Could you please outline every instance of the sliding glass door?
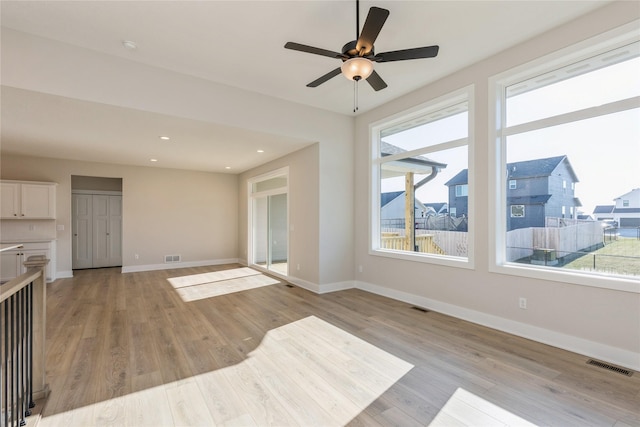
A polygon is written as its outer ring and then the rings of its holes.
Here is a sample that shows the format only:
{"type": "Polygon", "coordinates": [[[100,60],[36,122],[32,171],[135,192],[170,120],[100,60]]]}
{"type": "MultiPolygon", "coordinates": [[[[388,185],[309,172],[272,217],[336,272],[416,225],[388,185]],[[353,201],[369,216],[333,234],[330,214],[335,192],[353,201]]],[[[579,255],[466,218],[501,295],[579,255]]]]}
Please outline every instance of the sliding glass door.
{"type": "Polygon", "coordinates": [[[281,170],[274,173],[250,181],[250,203],[251,211],[250,242],[251,254],[250,263],[284,275],[288,275],[288,179],[286,170],[281,170]]]}

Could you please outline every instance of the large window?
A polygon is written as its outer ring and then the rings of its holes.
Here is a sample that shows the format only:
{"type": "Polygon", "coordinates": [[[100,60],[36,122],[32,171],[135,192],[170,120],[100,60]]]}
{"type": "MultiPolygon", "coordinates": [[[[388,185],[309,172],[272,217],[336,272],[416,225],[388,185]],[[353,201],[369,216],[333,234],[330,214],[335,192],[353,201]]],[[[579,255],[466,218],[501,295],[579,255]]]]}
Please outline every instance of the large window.
{"type": "Polygon", "coordinates": [[[470,233],[473,216],[473,182],[468,160],[470,156],[470,118],[471,89],[465,89],[449,96],[436,100],[420,108],[372,126],[372,151],[371,174],[372,178],[371,237],[371,248],[373,254],[416,260],[467,266],[471,265],[470,233]]]}
{"type": "MultiPolygon", "coordinates": [[[[640,158],[640,43],[637,35],[618,35],[615,41],[591,43],[591,47],[535,63],[492,79],[492,85],[495,89],[497,110],[495,181],[496,199],[495,209],[496,227],[495,269],[500,272],[558,279],[574,283],[634,290],[638,288],[636,281],[640,279],[640,237],[638,228],[612,228],[596,219],[597,211],[640,186],[640,170],[637,163],[640,158]]],[[[615,218],[617,212],[640,218],[640,206],[632,212],[611,207],[615,218]]]]}

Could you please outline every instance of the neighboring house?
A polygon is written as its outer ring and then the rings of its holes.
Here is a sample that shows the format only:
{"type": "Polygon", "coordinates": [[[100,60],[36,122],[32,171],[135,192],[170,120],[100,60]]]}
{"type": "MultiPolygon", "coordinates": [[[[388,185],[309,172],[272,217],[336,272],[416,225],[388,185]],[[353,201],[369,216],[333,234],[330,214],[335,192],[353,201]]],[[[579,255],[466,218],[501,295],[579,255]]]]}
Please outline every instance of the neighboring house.
{"type": "MultiPolygon", "coordinates": [[[[381,203],[380,220],[399,220],[404,221],[405,217],[405,191],[394,191],[396,192],[381,193],[381,203]]],[[[420,218],[426,216],[427,209],[419,200],[415,199],[415,218],[420,218]]]]}
{"type": "Polygon", "coordinates": [[[640,227],[640,188],[637,188],[614,199],[615,205],[612,211],[613,219],[618,222],[620,227],[640,227]]]}
{"type": "Polygon", "coordinates": [[[598,221],[607,220],[613,220],[613,211],[616,205],[597,205],[594,209],[593,213],[593,217],[598,221]]]}
{"type": "Polygon", "coordinates": [[[427,209],[427,214],[430,213],[437,215],[443,215],[448,213],[448,203],[444,202],[438,202],[436,203],[424,203],[424,205],[427,209]]]}
{"type": "MultiPolygon", "coordinates": [[[[507,164],[507,230],[532,227],[545,227],[546,217],[576,219],[577,209],[582,203],[575,196],[575,184],[578,179],[566,155],[551,158],[537,159],[507,164]]],[[[445,184],[449,187],[449,212],[452,217],[468,216],[468,170],[464,169],[445,184]]]]}

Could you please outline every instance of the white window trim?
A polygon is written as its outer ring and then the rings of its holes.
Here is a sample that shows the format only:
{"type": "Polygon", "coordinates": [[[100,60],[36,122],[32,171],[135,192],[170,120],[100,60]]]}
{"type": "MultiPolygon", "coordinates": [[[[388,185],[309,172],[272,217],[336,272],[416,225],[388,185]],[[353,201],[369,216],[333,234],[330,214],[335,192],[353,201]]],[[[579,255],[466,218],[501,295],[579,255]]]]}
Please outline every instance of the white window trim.
{"type": "Polygon", "coordinates": [[[507,209],[502,209],[506,205],[505,174],[502,166],[506,164],[505,139],[510,135],[599,116],[605,114],[640,107],[640,97],[614,102],[597,107],[593,107],[502,129],[502,123],[506,123],[506,113],[501,109],[505,102],[504,96],[506,87],[556,68],[562,67],[636,41],[640,39],[640,20],[636,21],[573,45],[496,75],[489,78],[489,102],[488,106],[489,120],[489,170],[494,172],[489,174],[489,189],[490,197],[494,202],[489,205],[490,216],[496,219],[489,222],[489,235],[495,237],[489,241],[489,271],[495,273],[561,282],[578,285],[636,293],[640,293],[640,280],[629,277],[613,276],[537,266],[534,268],[523,264],[503,263],[505,254],[506,220],[507,209]]]}
{"type": "Polygon", "coordinates": [[[475,120],[474,107],[474,86],[470,85],[412,108],[377,121],[369,125],[369,218],[369,230],[368,253],[371,255],[461,268],[474,269],[474,225],[475,221],[473,188],[474,188],[474,150],[473,137],[475,120]],[[374,209],[373,206],[380,206],[380,190],[379,167],[373,167],[392,160],[394,156],[385,156],[384,161],[379,157],[380,149],[380,131],[387,128],[463,102],[468,102],[468,137],[410,151],[395,156],[402,158],[409,156],[421,155],[439,151],[444,147],[451,148],[467,145],[468,165],[468,180],[470,186],[468,204],[468,245],[466,258],[451,256],[434,255],[404,251],[397,251],[379,248],[380,236],[380,209],[374,209]]]}

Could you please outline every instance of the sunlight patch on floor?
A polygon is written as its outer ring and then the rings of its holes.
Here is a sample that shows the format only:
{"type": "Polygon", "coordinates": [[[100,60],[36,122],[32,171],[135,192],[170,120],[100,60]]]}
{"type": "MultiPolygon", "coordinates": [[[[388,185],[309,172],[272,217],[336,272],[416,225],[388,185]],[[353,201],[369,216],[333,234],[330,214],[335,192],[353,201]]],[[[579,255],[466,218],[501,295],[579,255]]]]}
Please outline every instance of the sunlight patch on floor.
{"type": "Polygon", "coordinates": [[[314,316],[311,316],[269,331],[247,359],[236,365],[51,416],[41,419],[42,427],[102,425],[145,425],[164,426],[225,425],[260,426],[264,425],[297,426],[317,425],[342,427],[366,408],[411,369],[412,365],[314,316]]]}
{"type": "Polygon", "coordinates": [[[262,273],[247,267],[237,268],[217,271],[176,277],[167,279],[172,286],[177,289],[178,288],[203,284],[255,275],[259,275],[262,273]]]}
{"type": "Polygon", "coordinates": [[[458,388],[429,425],[429,427],[474,426],[480,425],[489,427],[498,426],[510,426],[535,427],[535,425],[496,405],[487,401],[472,393],[462,388],[458,388]]]}
{"type": "Polygon", "coordinates": [[[232,293],[280,283],[277,279],[272,278],[250,268],[240,268],[171,278],[167,279],[181,297],[183,301],[188,302],[225,295],[232,293]]]}

